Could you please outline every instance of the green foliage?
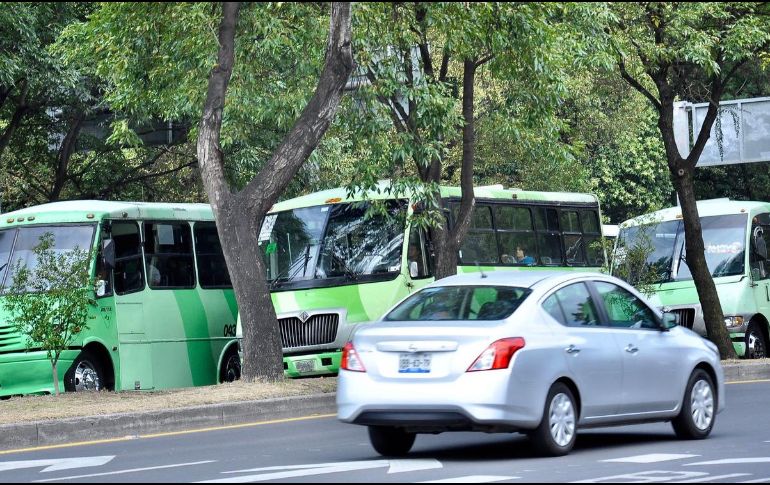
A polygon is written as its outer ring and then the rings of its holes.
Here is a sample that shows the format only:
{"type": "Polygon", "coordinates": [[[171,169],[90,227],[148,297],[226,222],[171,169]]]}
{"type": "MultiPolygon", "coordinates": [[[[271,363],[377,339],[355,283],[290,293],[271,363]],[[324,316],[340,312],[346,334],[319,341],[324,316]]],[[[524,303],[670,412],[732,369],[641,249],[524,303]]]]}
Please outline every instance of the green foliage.
{"type": "Polygon", "coordinates": [[[39,348],[46,351],[52,366],[55,392],[59,393],[58,378],[56,366],[62,351],[69,347],[78,333],[87,328],[88,308],[92,301],[94,282],[90,274],[91,253],[87,250],[76,248],[71,251],[57,251],[53,234],[49,232],[40,237],[40,241],[33,249],[34,261],[32,265],[22,264],[21,259],[11,268],[12,282],[3,297],[3,304],[13,320],[14,328],[21,334],[27,336],[27,348],[39,348]]]}
{"type": "MultiPolygon", "coordinates": [[[[609,248],[611,256],[610,272],[614,276],[627,282],[649,298],[654,295],[661,280],[661,275],[666,273],[668,268],[661,266],[660,262],[650,261],[650,257],[654,252],[654,244],[648,231],[640,230],[634,233],[633,240],[627,237],[619,237],[614,248],[609,248]]],[[[655,224],[651,218],[644,221],[643,225],[655,224]]]]}

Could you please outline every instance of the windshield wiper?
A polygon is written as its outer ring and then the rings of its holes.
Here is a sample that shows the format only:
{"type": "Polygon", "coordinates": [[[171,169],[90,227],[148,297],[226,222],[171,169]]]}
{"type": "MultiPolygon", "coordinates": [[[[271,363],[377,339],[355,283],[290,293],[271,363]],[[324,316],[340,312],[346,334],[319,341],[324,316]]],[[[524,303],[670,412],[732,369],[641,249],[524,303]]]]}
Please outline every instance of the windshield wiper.
{"type": "Polygon", "coordinates": [[[282,280],[288,281],[292,280],[301,274],[305,274],[307,270],[307,266],[310,259],[310,250],[311,244],[307,244],[303,250],[304,254],[301,260],[297,260],[286,268],[286,269],[278,274],[274,279],[270,280],[269,289],[272,290],[276,288],[282,280]]]}

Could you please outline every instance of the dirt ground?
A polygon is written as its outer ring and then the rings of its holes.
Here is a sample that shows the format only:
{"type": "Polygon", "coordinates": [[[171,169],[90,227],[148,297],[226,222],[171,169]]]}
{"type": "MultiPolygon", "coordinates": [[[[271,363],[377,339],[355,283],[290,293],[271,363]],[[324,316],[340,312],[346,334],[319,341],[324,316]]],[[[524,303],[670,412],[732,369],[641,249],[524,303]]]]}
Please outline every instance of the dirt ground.
{"type": "Polygon", "coordinates": [[[74,393],[62,394],[58,396],[51,395],[14,397],[0,402],[0,425],[6,424],[65,418],[157,410],[229,402],[257,400],[292,396],[335,392],[337,379],[333,377],[313,378],[289,380],[279,383],[247,382],[239,381],[233,383],[182,389],[158,391],[141,391],[74,393]]]}

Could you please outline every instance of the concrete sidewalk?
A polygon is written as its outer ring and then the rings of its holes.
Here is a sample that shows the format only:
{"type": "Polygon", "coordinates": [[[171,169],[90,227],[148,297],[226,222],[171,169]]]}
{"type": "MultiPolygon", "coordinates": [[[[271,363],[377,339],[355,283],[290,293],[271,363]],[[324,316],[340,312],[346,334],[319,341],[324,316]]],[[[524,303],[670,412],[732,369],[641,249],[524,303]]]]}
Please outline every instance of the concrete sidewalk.
{"type": "MultiPolygon", "coordinates": [[[[295,397],[227,403],[159,411],[115,414],[4,425],[0,426],[0,450],[15,450],[24,448],[110,439],[123,439],[162,433],[262,422],[281,419],[305,417],[315,415],[331,415],[336,414],[335,393],[326,393],[295,397]]],[[[770,379],[770,362],[746,362],[723,364],[726,383],[770,379]]]]}

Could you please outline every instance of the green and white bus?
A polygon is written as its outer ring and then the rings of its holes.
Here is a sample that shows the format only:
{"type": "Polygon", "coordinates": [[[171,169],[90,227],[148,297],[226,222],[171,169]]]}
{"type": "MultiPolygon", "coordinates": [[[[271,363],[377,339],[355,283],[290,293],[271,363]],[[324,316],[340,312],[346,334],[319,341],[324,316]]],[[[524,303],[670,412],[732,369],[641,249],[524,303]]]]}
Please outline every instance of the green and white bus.
{"type": "MultiPolygon", "coordinates": [[[[770,203],[714,199],[697,202],[701,223],[707,263],[714,280],[725,318],[725,322],[738,355],[752,358],[767,357],[768,319],[770,315],[770,267],[767,260],[767,246],[770,241],[770,203]]],[[[706,331],[701,308],[690,270],[685,259],[684,231],[681,208],[673,207],[625,221],[622,225],[618,243],[621,255],[623,249],[641,243],[648,247],[647,265],[659,276],[652,302],[675,313],[680,324],[705,336],[706,331]]]]}
{"type": "MultiPolygon", "coordinates": [[[[33,248],[45,232],[53,234],[56,252],[78,249],[95,249],[91,269],[97,282],[85,329],[79,334],[71,347],[63,352],[58,365],[61,387],[69,391],[101,389],[132,390],[160,389],[213,384],[238,378],[240,371],[236,333],[237,307],[210,207],[205,204],[176,204],[86,201],[74,201],[39,205],[0,216],[0,285],[7,287],[12,277],[9,270],[19,262],[30,267],[36,263],[33,248]]],[[[51,366],[45,352],[15,330],[4,308],[0,304],[0,396],[53,392],[51,366]]]]}
{"type": "MultiPolygon", "coordinates": [[[[408,226],[404,218],[379,216],[365,217],[369,205],[360,198],[348,199],[346,189],[333,189],[277,203],[265,218],[259,236],[260,245],[264,253],[273,301],[280,325],[286,374],[292,377],[337,373],[342,350],[356,325],[377,319],[390,307],[405,296],[433,281],[428,232],[408,226]]],[[[501,269],[549,269],[600,270],[605,255],[596,242],[602,237],[598,199],[594,195],[506,190],[501,186],[475,187],[476,205],[471,228],[461,248],[459,272],[501,269]]],[[[382,200],[386,209],[393,214],[406,210],[410,215],[415,209],[414,201],[394,198],[383,191],[368,193],[369,200],[382,200]]],[[[459,206],[461,192],[459,188],[441,187],[450,225],[459,206]]]]}

